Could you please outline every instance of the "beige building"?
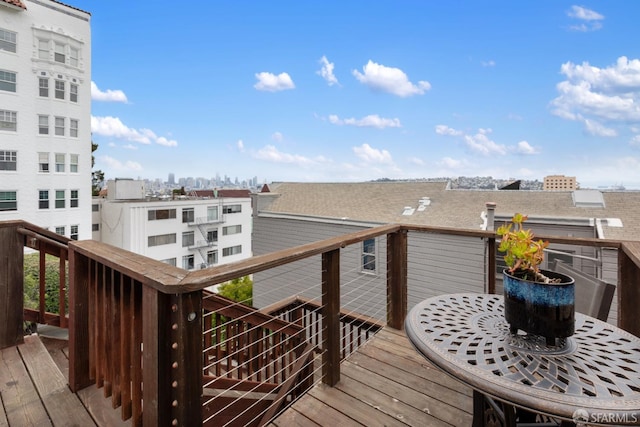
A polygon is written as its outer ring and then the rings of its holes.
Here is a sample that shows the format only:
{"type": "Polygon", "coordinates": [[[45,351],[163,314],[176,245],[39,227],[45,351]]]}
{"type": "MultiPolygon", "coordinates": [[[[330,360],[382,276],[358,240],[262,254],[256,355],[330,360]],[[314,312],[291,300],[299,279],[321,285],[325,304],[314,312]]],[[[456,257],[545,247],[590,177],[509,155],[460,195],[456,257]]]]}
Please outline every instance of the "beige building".
{"type": "Polygon", "coordinates": [[[576,177],[570,177],[562,175],[552,175],[544,177],[543,190],[547,191],[568,190],[576,190],[577,188],[576,177]]]}

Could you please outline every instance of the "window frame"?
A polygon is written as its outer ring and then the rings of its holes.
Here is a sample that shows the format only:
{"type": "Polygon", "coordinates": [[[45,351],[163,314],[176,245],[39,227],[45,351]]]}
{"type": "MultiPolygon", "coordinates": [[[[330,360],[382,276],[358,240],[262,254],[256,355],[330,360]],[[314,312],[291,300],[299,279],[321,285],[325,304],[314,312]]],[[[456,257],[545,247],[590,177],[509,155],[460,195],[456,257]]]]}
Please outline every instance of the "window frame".
{"type": "Polygon", "coordinates": [[[160,220],[175,219],[177,210],[174,208],[165,208],[161,209],[154,209],[148,210],[148,221],[160,220]]]}
{"type": "Polygon", "coordinates": [[[79,225],[70,225],[70,234],[69,236],[71,240],[78,240],[79,236],[79,225]]]}
{"type": "Polygon", "coordinates": [[[55,153],[54,156],[55,173],[64,173],[66,168],[65,169],[66,163],[66,154],[64,153],[55,153]]]}
{"type": "Polygon", "coordinates": [[[0,49],[8,52],[17,53],[17,33],[0,27],[0,49]]]}
{"type": "Polygon", "coordinates": [[[66,118],[64,117],[59,116],[55,116],[54,119],[54,135],[57,136],[65,136],[66,118]],[[62,122],[61,126],[60,124],[60,119],[62,122]]]}
{"type": "Polygon", "coordinates": [[[242,211],[242,205],[240,204],[232,204],[228,205],[223,205],[223,214],[228,214],[241,213],[242,211]]]}
{"type": "Polygon", "coordinates": [[[0,171],[17,171],[17,150],[0,150],[0,171]]]}
{"type": "Polygon", "coordinates": [[[5,92],[16,93],[17,91],[17,73],[15,72],[3,69],[0,69],[0,90],[5,92]],[[13,90],[9,89],[3,89],[3,85],[7,85],[10,89],[11,85],[13,90]]]}
{"type": "Polygon", "coordinates": [[[182,247],[191,247],[195,245],[195,235],[194,231],[188,231],[182,233],[182,247]]]}
{"type": "Polygon", "coordinates": [[[230,256],[237,255],[242,253],[242,245],[236,245],[232,246],[223,248],[222,255],[224,257],[230,256]]]}
{"type": "Polygon", "coordinates": [[[182,223],[194,223],[195,221],[195,209],[193,208],[182,208],[182,223]]]}
{"type": "Polygon", "coordinates": [[[77,103],[78,101],[78,95],[79,85],[78,85],[74,83],[70,83],[69,94],[69,101],[72,102],[77,103]]]}
{"type": "Polygon", "coordinates": [[[38,155],[38,172],[41,173],[50,173],[50,153],[46,152],[39,152],[38,155]]]}
{"type": "Polygon", "coordinates": [[[0,212],[7,211],[17,211],[18,206],[17,195],[17,190],[2,190],[0,193],[0,212]],[[12,194],[14,198],[8,198],[12,194]]]}
{"type": "Polygon", "coordinates": [[[50,87],[49,82],[49,78],[45,77],[38,77],[39,86],[39,96],[48,98],[49,96],[49,91],[50,87]]]}
{"type": "Polygon", "coordinates": [[[70,192],[70,206],[71,208],[75,208],[79,207],[79,190],[77,189],[71,189],[70,192]]]}
{"type": "Polygon", "coordinates": [[[207,251],[206,255],[207,265],[209,265],[209,266],[218,264],[218,251],[216,250],[210,250],[212,251],[207,251]]]}
{"type": "Polygon", "coordinates": [[[54,41],[54,61],[66,65],[66,45],[58,42],[54,41]]]}
{"type": "Polygon", "coordinates": [[[66,93],[66,82],[62,80],[56,79],[54,81],[54,98],[57,99],[61,100],[65,100],[66,93]]]}
{"type": "Polygon", "coordinates": [[[148,236],[147,247],[163,246],[161,245],[176,244],[177,235],[176,233],[169,233],[165,234],[148,236]]]}
{"type": "Polygon", "coordinates": [[[41,135],[49,135],[50,128],[49,119],[49,115],[38,115],[38,134],[41,135]]]}
{"type": "Polygon", "coordinates": [[[39,192],[39,209],[49,209],[50,204],[49,195],[49,190],[38,190],[39,192]]]}
{"type": "Polygon", "coordinates": [[[66,232],[66,226],[56,226],[55,229],[55,233],[60,235],[65,236],[66,232]]]}
{"type": "Polygon", "coordinates": [[[64,189],[58,189],[56,190],[55,191],[55,208],[58,209],[64,209],[66,206],[66,199],[65,201],[66,194],[66,190],[64,189]]]}
{"type": "Polygon", "coordinates": [[[17,132],[17,118],[18,112],[11,110],[0,110],[0,130],[5,131],[17,132]]]}
{"type": "Polygon", "coordinates": [[[75,138],[79,137],[78,136],[78,120],[76,119],[71,119],[70,117],[69,122],[69,136],[75,138]]]}
{"type": "Polygon", "coordinates": [[[193,254],[189,254],[182,257],[182,268],[186,270],[193,270],[195,267],[195,258],[193,254]]]}
{"type": "Polygon", "coordinates": [[[367,240],[362,241],[361,251],[361,272],[370,274],[377,272],[377,246],[375,237],[367,240]]]}
{"type": "Polygon", "coordinates": [[[69,172],[72,173],[78,173],[79,161],[79,155],[77,154],[69,154],[70,159],[69,164],[69,172]]]}
{"type": "Polygon", "coordinates": [[[242,227],[241,223],[236,225],[224,226],[223,229],[223,236],[233,235],[242,233],[242,227]]]}

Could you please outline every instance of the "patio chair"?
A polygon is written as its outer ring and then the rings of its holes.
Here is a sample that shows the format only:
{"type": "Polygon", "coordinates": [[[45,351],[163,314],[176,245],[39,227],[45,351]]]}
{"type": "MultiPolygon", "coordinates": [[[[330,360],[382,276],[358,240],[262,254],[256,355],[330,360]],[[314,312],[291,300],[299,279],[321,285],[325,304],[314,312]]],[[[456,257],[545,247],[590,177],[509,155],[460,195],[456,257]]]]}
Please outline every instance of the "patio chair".
{"type": "MultiPolygon", "coordinates": [[[[551,269],[551,270],[572,276],[575,281],[575,310],[580,313],[585,314],[603,321],[607,321],[616,286],[591,276],[557,259],[551,269]]],[[[511,405],[496,401],[490,397],[484,396],[482,404],[484,409],[483,424],[488,425],[498,425],[523,427],[527,426],[536,427],[561,427],[567,424],[557,420],[514,407],[511,405]]]]}

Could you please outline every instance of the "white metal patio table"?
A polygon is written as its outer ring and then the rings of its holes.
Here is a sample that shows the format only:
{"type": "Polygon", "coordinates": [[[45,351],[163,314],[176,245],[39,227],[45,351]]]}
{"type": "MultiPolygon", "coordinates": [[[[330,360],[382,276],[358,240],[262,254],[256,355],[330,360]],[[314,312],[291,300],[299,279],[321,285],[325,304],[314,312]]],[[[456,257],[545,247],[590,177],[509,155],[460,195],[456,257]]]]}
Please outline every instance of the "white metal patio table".
{"type": "Polygon", "coordinates": [[[544,342],[519,335],[511,335],[503,314],[503,296],[487,294],[449,294],[427,299],[416,305],[409,313],[405,321],[406,334],[418,352],[444,371],[474,389],[474,426],[484,425],[484,395],[489,396],[506,404],[562,420],[564,425],[582,424],[599,425],[640,425],[640,339],[612,325],[578,313],[575,317],[575,334],[556,347],[547,347],[544,342]]]}

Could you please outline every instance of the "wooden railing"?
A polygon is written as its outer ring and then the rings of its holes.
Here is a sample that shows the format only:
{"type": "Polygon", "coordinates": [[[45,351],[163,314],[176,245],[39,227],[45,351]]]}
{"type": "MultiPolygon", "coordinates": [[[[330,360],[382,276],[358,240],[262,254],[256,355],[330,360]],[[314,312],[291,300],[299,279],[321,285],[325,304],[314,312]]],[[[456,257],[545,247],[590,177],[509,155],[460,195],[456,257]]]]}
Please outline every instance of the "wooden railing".
{"type": "MultiPolygon", "coordinates": [[[[197,425],[203,421],[203,380],[204,364],[203,315],[206,303],[203,299],[203,289],[224,282],[316,256],[321,258],[320,320],[322,340],[311,347],[293,347],[299,356],[308,355],[314,346],[322,350],[322,381],[331,387],[339,381],[344,334],[341,322],[340,281],[340,250],[378,236],[385,236],[387,244],[387,315],[386,324],[401,330],[407,309],[407,233],[423,233],[484,239],[486,254],[486,291],[495,292],[495,235],[491,232],[412,226],[386,225],[256,257],[228,265],[190,272],[120,249],[93,241],[68,241],[69,299],[69,379],[72,390],[77,391],[94,383],[103,387],[116,406],[121,406],[124,418],[130,414],[135,425],[197,425]]],[[[0,348],[15,345],[22,341],[24,313],[15,307],[22,307],[23,247],[50,240],[60,243],[51,233],[20,221],[0,222],[0,304],[0,348]]],[[[548,237],[551,242],[616,249],[618,259],[618,326],[640,336],[640,324],[635,312],[640,300],[640,242],[548,237]]],[[[288,377],[278,392],[279,397],[296,387],[292,383],[303,379],[288,377]]],[[[287,328],[296,321],[306,333],[307,327],[295,317],[282,319],[287,328]]],[[[307,313],[318,313],[318,309],[303,301],[307,313]]],[[[274,415],[274,407],[269,407],[265,415],[274,415]]]]}

